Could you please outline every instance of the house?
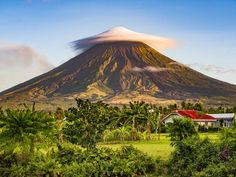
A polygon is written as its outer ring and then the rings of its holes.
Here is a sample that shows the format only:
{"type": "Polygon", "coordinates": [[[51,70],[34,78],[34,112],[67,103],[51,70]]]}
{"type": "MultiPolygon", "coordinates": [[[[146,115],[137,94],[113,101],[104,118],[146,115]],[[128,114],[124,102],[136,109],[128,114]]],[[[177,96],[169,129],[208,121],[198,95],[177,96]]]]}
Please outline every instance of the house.
{"type": "Polygon", "coordinates": [[[173,118],[185,118],[183,117],[191,118],[193,122],[195,122],[199,124],[200,125],[204,125],[208,127],[210,126],[217,127],[230,127],[234,124],[233,123],[235,116],[235,114],[233,113],[214,114],[199,114],[197,111],[193,110],[175,110],[175,111],[171,113],[162,119],[162,122],[165,124],[173,122],[173,118]]]}
{"type": "Polygon", "coordinates": [[[229,127],[233,126],[233,125],[235,118],[235,114],[233,113],[222,113],[220,114],[206,114],[208,115],[215,118],[216,119],[215,126],[220,127],[218,126],[225,127],[229,127]]]}
{"type": "Polygon", "coordinates": [[[163,120],[162,120],[164,124],[169,123],[171,123],[173,120],[173,118],[185,118],[183,117],[191,118],[193,121],[194,122],[198,123],[199,125],[214,126],[216,119],[213,117],[209,115],[205,114],[199,114],[197,111],[193,110],[177,110],[175,111],[163,118],[163,120]]]}

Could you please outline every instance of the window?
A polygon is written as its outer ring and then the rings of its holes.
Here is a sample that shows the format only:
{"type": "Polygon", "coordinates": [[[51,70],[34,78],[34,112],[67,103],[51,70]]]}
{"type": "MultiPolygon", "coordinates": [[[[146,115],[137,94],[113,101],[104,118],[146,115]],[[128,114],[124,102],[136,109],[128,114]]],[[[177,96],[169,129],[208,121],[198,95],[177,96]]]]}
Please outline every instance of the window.
{"type": "Polygon", "coordinates": [[[224,122],[224,127],[227,127],[227,122],[224,122]]]}

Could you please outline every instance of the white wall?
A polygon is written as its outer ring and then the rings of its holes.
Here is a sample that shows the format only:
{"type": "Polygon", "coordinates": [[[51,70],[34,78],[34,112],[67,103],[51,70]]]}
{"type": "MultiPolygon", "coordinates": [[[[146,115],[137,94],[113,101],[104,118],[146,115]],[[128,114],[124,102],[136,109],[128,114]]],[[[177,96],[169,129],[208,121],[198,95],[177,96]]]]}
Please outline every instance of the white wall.
{"type": "Polygon", "coordinates": [[[168,118],[167,118],[163,121],[165,124],[168,123],[172,123],[174,118],[176,119],[177,118],[181,118],[183,117],[175,114],[173,115],[169,115],[168,118]]]}

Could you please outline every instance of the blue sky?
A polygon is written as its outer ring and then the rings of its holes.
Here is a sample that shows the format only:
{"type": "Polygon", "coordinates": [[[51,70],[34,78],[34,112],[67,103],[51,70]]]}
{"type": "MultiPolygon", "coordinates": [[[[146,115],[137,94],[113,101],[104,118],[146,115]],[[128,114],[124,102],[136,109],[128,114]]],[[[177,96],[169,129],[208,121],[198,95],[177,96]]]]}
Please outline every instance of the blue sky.
{"type": "MultiPolygon", "coordinates": [[[[0,66],[5,62],[1,62],[1,46],[5,46],[4,51],[10,46],[18,47],[23,46],[30,48],[36,57],[51,63],[56,66],[66,61],[76,54],[70,47],[70,42],[78,39],[83,38],[99,33],[116,26],[123,26],[134,31],[171,38],[178,42],[178,46],[167,50],[163,52],[170,57],[208,75],[231,83],[236,84],[236,0],[121,0],[117,1],[111,0],[88,0],[84,1],[76,0],[0,0],[0,66]]],[[[16,66],[0,71],[0,74],[8,75],[9,82],[0,80],[2,84],[1,90],[30,78],[42,72],[39,68],[37,73],[30,70],[36,65],[27,65],[22,72],[18,69],[22,76],[18,74],[10,76],[13,68],[16,72],[16,66]]]]}

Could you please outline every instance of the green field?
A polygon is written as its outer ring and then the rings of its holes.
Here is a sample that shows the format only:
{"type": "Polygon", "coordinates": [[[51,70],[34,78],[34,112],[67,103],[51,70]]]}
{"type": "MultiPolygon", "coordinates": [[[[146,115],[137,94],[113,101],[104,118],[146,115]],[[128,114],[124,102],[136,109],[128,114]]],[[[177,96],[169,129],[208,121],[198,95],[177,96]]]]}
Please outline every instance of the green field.
{"type": "MultiPolygon", "coordinates": [[[[153,157],[160,157],[160,159],[165,160],[167,160],[169,156],[173,149],[174,148],[170,146],[170,141],[168,135],[169,134],[161,134],[160,140],[157,140],[157,135],[152,134],[152,140],[131,141],[121,142],[102,143],[99,144],[99,146],[104,147],[108,147],[113,149],[117,149],[121,147],[123,145],[132,145],[143,152],[144,152],[153,157]]],[[[200,137],[203,138],[207,137],[211,140],[214,141],[218,140],[219,136],[219,134],[217,133],[200,133],[200,137]]]]}

